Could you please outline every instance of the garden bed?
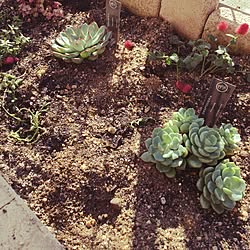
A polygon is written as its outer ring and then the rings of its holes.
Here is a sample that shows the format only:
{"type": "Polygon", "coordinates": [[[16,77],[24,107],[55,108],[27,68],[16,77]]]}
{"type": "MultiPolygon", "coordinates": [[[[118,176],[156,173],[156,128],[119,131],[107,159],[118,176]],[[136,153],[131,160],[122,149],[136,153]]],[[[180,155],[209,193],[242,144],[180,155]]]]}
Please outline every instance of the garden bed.
{"type": "MultiPolygon", "coordinates": [[[[176,76],[175,68],[168,68],[161,63],[147,62],[147,52],[155,50],[171,53],[174,49],[167,39],[173,35],[171,26],[156,18],[145,18],[137,17],[123,10],[121,15],[120,40],[116,50],[110,46],[96,62],[87,61],[79,65],[66,63],[54,57],[51,51],[51,42],[66,25],[95,21],[99,24],[105,24],[105,10],[103,1],[93,1],[88,10],[81,9],[77,2],[70,5],[65,4],[65,17],[57,21],[37,19],[22,26],[24,35],[29,36],[32,41],[21,51],[19,62],[13,66],[2,66],[1,71],[25,79],[17,91],[18,105],[33,110],[38,110],[43,104],[49,104],[41,117],[41,125],[46,131],[32,144],[18,142],[8,136],[11,130],[16,130],[16,123],[2,109],[0,115],[0,172],[19,195],[26,200],[29,206],[67,249],[200,249],[249,249],[250,228],[249,213],[250,202],[249,187],[250,182],[249,157],[249,121],[247,116],[249,104],[249,84],[241,74],[223,75],[222,73],[214,76],[224,78],[230,83],[236,85],[236,89],[225,109],[218,123],[229,122],[239,129],[242,140],[239,151],[231,158],[241,167],[242,175],[247,184],[246,195],[233,211],[218,215],[211,210],[203,210],[200,205],[196,183],[199,171],[191,169],[178,173],[175,179],[169,179],[157,171],[154,166],[143,162],[139,157],[145,150],[144,142],[150,136],[154,128],[164,124],[173,113],[182,107],[191,107],[200,112],[205,97],[214,75],[207,75],[201,79],[194,73],[181,73],[181,80],[192,84],[192,91],[186,95],[175,88],[176,76]],[[136,44],[132,50],[127,50],[123,45],[126,38],[131,40],[136,44]]],[[[236,57],[235,61],[249,68],[249,56],[236,57]]]]}

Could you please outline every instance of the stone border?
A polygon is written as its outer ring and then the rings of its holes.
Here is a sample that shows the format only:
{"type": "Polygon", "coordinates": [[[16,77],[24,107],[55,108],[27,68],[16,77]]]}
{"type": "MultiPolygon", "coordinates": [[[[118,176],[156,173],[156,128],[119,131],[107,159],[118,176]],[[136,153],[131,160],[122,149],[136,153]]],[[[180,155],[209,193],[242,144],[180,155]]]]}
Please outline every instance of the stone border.
{"type": "Polygon", "coordinates": [[[9,249],[45,250],[61,250],[65,249],[55,238],[28,207],[24,202],[14,191],[4,179],[0,174],[0,249],[6,250],[9,249]]]}
{"type": "MultiPolygon", "coordinates": [[[[234,34],[235,29],[242,23],[248,23],[250,26],[250,0],[171,0],[120,0],[124,6],[137,15],[145,16],[160,17],[172,24],[177,33],[186,38],[193,40],[200,38],[207,39],[207,34],[212,34],[218,38],[218,43],[226,45],[230,39],[222,32],[218,32],[216,28],[217,24],[221,21],[225,21],[229,23],[230,26],[226,33],[234,34]]],[[[250,54],[250,32],[244,36],[239,37],[237,44],[233,51],[238,54],[250,54]]]]}

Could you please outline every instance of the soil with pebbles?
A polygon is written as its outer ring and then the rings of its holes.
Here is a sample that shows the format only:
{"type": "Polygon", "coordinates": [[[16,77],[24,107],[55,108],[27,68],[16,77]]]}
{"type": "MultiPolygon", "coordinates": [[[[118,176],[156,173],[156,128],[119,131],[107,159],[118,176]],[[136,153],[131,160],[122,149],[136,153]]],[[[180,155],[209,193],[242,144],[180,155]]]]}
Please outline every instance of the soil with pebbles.
{"type": "MultiPolygon", "coordinates": [[[[94,1],[88,6],[68,3],[65,3],[65,18],[57,21],[38,20],[23,24],[23,33],[33,39],[20,54],[20,61],[12,67],[4,67],[0,70],[18,76],[23,75],[24,80],[17,92],[20,107],[26,107],[35,110],[45,103],[49,103],[47,111],[41,117],[41,126],[47,130],[36,143],[30,144],[20,143],[7,136],[16,123],[1,110],[0,115],[0,169],[1,173],[21,197],[26,200],[29,206],[67,249],[112,249],[116,250],[135,249],[141,250],[166,249],[249,249],[250,227],[249,215],[250,211],[249,132],[249,85],[241,74],[226,76],[217,74],[218,78],[226,77],[227,81],[238,86],[218,122],[230,122],[239,129],[242,139],[240,150],[232,158],[241,167],[243,177],[248,185],[245,196],[233,211],[218,215],[210,210],[203,210],[199,203],[199,194],[196,188],[198,171],[189,169],[178,173],[175,179],[169,179],[157,171],[153,165],[147,164],[140,160],[140,156],[145,150],[144,142],[151,134],[154,127],[162,125],[179,107],[193,107],[199,112],[213,76],[209,75],[199,80],[195,74],[181,73],[182,80],[191,84],[193,88],[189,94],[184,94],[175,88],[176,74],[174,68],[166,68],[162,63],[148,63],[147,58],[148,51],[159,50],[169,53],[174,50],[168,39],[173,33],[171,26],[159,19],[137,17],[122,9],[120,39],[116,49],[110,47],[96,62],[87,61],[80,65],[68,64],[53,57],[50,48],[51,41],[66,25],[95,21],[101,24],[105,23],[104,1],[94,1]],[[123,42],[130,38],[135,44],[134,49],[130,51],[124,48],[123,42]],[[137,119],[151,117],[141,124],[137,119]]],[[[249,56],[234,59],[249,68],[249,56]]]]}

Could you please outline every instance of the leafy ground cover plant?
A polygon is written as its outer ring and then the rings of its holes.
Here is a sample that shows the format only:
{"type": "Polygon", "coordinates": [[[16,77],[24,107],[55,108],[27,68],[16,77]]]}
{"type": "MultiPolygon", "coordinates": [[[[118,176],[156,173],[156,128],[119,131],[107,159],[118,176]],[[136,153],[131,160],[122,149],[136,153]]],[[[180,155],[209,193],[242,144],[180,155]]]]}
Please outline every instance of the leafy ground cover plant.
{"type": "Polygon", "coordinates": [[[4,64],[11,64],[19,60],[15,56],[19,54],[23,46],[29,42],[29,38],[24,36],[21,32],[20,27],[21,29],[21,20],[16,16],[10,18],[7,13],[2,12],[4,11],[0,11],[1,24],[0,27],[0,67],[4,64]]]}
{"type": "Polygon", "coordinates": [[[192,108],[186,109],[182,108],[171,116],[173,118],[162,127],[155,128],[152,134],[152,137],[147,139],[145,143],[148,150],[141,155],[141,159],[146,162],[150,162],[156,164],[156,169],[170,178],[175,177],[177,170],[184,170],[187,165],[192,168],[196,168],[200,169],[200,178],[197,185],[198,189],[203,192],[201,199],[202,208],[208,208],[211,206],[217,213],[221,213],[226,209],[232,209],[235,205],[235,201],[240,200],[243,196],[243,192],[245,188],[244,182],[239,175],[239,168],[232,163],[225,160],[220,163],[218,162],[224,159],[226,155],[232,155],[237,148],[240,141],[240,136],[236,128],[229,124],[222,124],[220,128],[204,126],[204,119],[197,116],[192,108]],[[217,177],[211,177],[213,173],[217,177]],[[237,177],[231,177],[235,174],[237,177]],[[222,179],[219,175],[220,172],[222,179]],[[217,189],[214,187],[217,185],[217,189]]]}
{"type": "Polygon", "coordinates": [[[30,21],[32,17],[37,17],[40,15],[44,16],[46,19],[50,19],[54,17],[61,17],[63,16],[63,12],[62,5],[60,2],[51,0],[16,0],[18,4],[19,11],[23,17],[27,17],[29,22],[30,21]]]}
{"type": "MultiPolygon", "coordinates": [[[[226,46],[219,44],[215,49],[213,45],[217,43],[218,40],[215,36],[211,35],[208,36],[209,42],[202,39],[200,39],[193,41],[189,41],[187,44],[180,40],[177,36],[173,36],[170,41],[173,45],[177,47],[177,51],[169,55],[161,52],[157,52],[149,53],[149,60],[164,60],[167,66],[175,65],[177,73],[177,80],[176,87],[180,89],[180,90],[184,89],[183,93],[187,92],[182,85],[179,79],[180,70],[185,70],[191,72],[200,72],[199,75],[200,78],[209,73],[212,74],[218,72],[234,73],[236,70],[234,61],[229,52],[229,49],[233,47],[237,43],[237,39],[241,36],[246,35],[249,29],[249,25],[243,22],[235,31],[235,35],[231,34],[224,34],[230,38],[230,40],[226,46]],[[182,55],[180,52],[182,47],[189,50],[189,54],[182,55]]],[[[229,25],[225,22],[218,23],[217,29],[222,32],[226,31],[229,25]]],[[[247,75],[247,80],[250,80],[250,73],[245,70],[238,72],[242,72],[247,75]]]]}
{"type": "Polygon", "coordinates": [[[104,52],[107,45],[111,36],[111,32],[108,32],[106,26],[99,27],[95,21],[90,24],[84,23],[83,25],[76,27],[68,27],[62,32],[59,35],[52,43],[52,48],[54,56],[62,59],[66,62],[71,62],[79,64],[83,62],[84,59],[92,60],[96,60],[100,54],[104,52]]]}
{"type": "Polygon", "coordinates": [[[47,111],[48,104],[43,105],[41,109],[37,111],[32,111],[28,108],[18,108],[16,104],[17,98],[16,91],[21,84],[23,80],[12,75],[4,73],[1,73],[0,78],[0,92],[2,95],[1,106],[7,115],[16,121],[15,127],[18,127],[18,129],[10,132],[9,136],[16,139],[15,140],[29,143],[37,141],[41,135],[46,131],[40,124],[41,124],[40,118],[43,113],[47,111]]]}

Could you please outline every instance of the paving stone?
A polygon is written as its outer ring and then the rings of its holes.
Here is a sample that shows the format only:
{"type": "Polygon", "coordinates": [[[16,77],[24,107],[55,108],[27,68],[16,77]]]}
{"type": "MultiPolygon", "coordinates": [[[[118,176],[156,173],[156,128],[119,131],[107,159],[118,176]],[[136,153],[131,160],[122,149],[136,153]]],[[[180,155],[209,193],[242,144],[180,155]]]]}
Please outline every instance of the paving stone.
{"type": "Polygon", "coordinates": [[[161,0],[121,0],[122,5],[126,7],[131,11],[136,14],[142,16],[150,16],[155,17],[159,16],[159,12],[160,8],[161,0]]]}
{"type": "Polygon", "coordinates": [[[28,207],[25,203],[13,190],[0,175],[0,250],[18,250],[16,249],[24,250],[60,250],[65,249],[54,237],[35,215],[28,207]]]}
{"type": "Polygon", "coordinates": [[[161,4],[160,15],[162,18],[172,24],[177,33],[189,39],[194,40],[200,38],[201,34],[202,34],[205,22],[210,14],[215,10],[218,5],[218,0],[190,0],[186,1],[182,0],[162,0],[161,4]]]}

